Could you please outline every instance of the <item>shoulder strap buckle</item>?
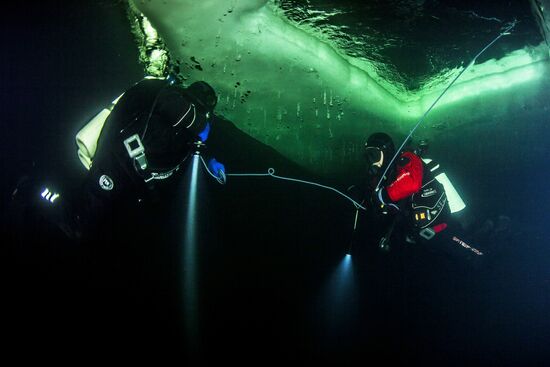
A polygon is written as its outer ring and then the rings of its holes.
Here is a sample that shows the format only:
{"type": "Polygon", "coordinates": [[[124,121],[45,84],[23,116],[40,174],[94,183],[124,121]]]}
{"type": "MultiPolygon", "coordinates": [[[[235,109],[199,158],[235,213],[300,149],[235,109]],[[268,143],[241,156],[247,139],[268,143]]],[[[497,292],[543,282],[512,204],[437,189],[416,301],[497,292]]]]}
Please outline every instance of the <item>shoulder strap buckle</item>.
{"type": "Polygon", "coordinates": [[[144,147],[138,134],[135,134],[124,140],[124,144],[130,158],[136,160],[141,170],[145,170],[148,166],[144,147]]]}

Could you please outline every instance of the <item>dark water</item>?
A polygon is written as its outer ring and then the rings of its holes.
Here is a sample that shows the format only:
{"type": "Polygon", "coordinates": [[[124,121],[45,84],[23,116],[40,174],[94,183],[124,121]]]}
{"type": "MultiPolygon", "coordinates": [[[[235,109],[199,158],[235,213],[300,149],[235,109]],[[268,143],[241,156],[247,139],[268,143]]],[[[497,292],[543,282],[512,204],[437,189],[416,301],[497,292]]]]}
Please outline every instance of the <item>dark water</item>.
{"type": "MultiPolygon", "coordinates": [[[[486,242],[491,258],[484,268],[474,270],[466,264],[426,248],[397,246],[388,253],[381,253],[368,241],[360,241],[351,263],[351,272],[341,272],[342,262],[351,237],[354,207],[332,192],[303,185],[266,178],[230,178],[226,186],[219,185],[201,172],[196,219],[199,232],[197,292],[199,335],[193,340],[199,344],[203,361],[224,360],[263,363],[274,360],[329,361],[340,364],[373,363],[379,357],[388,362],[430,362],[445,365],[542,365],[548,360],[550,287],[547,217],[548,199],[547,146],[542,123],[529,121],[495,139],[489,131],[471,127],[454,133],[461,146],[470,141],[468,148],[445,154],[445,164],[454,168],[458,183],[471,188],[466,194],[476,225],[504,214],[511,218],[511,233],[486,242]]],[[[8,227],[2,242],[3,338],[6,351],[62,357],[72,352],[96,355],[111,351],[129,358],[150,354],[187,359],[190,345],[181,326],[181,266],[181,239],[185,218],[171,205],[161,205],[128,223],[123,223],[112,233],[98,233],[99,242],[76,245],[52,230],[42,231],[30,224],[24,241],[14,239],[8,227]]],[[[143,76],[122,8],[107,3],[74,5],[10,9],[3,34],[9,34],[2,57],[2,170],[2,214],[18,177],[31,172],[71,188],[83,178],[72,141],[80,126],[104,104],[143,76]]],[[[311,179],[342,188],[358,180],[359,174],[335,178],[315,177],[224,122],[218,129],[216,156],[232,172],[259,172],[274,166],[281,175],[311,179]]],[[[182,174],[175,196],[182,199],[189,185],[182,174]]]]}

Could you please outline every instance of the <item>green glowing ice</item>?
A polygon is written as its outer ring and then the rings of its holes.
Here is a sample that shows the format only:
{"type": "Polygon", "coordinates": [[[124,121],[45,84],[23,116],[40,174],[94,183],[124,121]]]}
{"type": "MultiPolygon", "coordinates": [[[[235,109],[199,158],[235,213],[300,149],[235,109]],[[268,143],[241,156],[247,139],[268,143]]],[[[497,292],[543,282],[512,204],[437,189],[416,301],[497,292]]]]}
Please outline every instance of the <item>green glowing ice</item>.
{"type": "MultiPolygon", "coordinates": [[[[358,160],[365,137],[373,131],[385,130],[398,137],[405,135],[462,69],[443,70],[416,90],[407,90],[400,84],[379,73],[374,65],[347,55],[312,29],[301,28],[290,21],[268,0],[204,0],[198,3],[191,0],[130,1],[136,10],[146,15],[164,42],[173,62],[179,63],[181,75],[187,83],[202,79],[211,83],[219,93],[217,112],[232,121],[242,130],[298,163],[321,172],[326,172],[349,161],[358,160]]],[[[428,137],[437,135],[441,130],[522,113],[522,108],[533,100],[550,100],[548,48],[542,44],[537,47],[519,49],[500,59],[472,65],[446,94],[430,114],[420,133],[428,137]]],[[[481,43],[478,50],[469,50],[474,55],[486,45],[481,43]]],[[[466,66],[472,60],[462,60],[466,66]]]]}

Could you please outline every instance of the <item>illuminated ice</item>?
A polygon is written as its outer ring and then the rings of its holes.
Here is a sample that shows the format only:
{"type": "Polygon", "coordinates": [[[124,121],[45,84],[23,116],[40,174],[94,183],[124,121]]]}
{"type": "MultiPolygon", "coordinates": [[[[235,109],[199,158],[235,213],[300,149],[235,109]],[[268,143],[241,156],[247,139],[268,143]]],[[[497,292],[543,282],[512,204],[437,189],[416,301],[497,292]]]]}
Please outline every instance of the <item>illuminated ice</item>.
{"type": "MultiPolygon", "coordinates": [[[[406,134],[449,83],[471,60],[463,60],[463,65],[453,69],[442,70],[423,83],[421,88],[405,89],[394,80],[380,74],[376,66],[365,59],[351,56],[312,27],[301,26],[289,20],[273,1],[263,0],[157,0],[141,1],[133,0],[134,6],[147,17],[165,43],[173,59],[180,63],[181,75],[189,82],[202,79],[211,83],[219,93],[218,113],[235,123],[239,128],[260,141],[271,146],[295,162],[318,172],[328,172],[349,161],[357,158],[365,138],[371,132],[383,130],[402,137],[406,134]]],[[[442,130],[515,116],[525,118],[527,105],[530,114],[544,114],[550,95],[548,46],[544,42],[537,46],[527,45],[502,57],[471,66],[440,101],[418,133],[426,138],[441,137],[442,130]]],[[[497,35],[497,31],[479,38],[478,49],[467,50],[473,56],[497,35]]]]}

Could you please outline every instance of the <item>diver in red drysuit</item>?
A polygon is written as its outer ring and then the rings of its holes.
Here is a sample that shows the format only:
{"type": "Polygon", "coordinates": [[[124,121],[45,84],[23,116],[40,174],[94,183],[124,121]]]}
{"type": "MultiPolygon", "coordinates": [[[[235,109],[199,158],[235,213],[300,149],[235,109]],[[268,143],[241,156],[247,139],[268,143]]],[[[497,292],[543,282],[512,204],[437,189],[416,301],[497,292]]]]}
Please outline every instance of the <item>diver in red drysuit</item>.
{"type": "Polygon", "coordinates": [[[365,146],[370,182],[370,198],[371,209],[376,207],[382,215],[393,215],[386,232],[379,241],[380,249],[387,251],[390,245],[390,239],[394,234],[394,228],[401,227],[404,231],[404,240],[409,243],[424,242],[432,242],[433,237],[446,243],[449,251],[447,252],[463,254],[468,258],[483,258],[483,252],[466,242],[460,232],[460,226],[451,215],[451,209],[442,174],[436,171],[440,166],[428,159],[424,160],[421,156],[427,145],[422,143],[415,151],[406,150],[400,153],[384,178],[380,179],[395,154],[395,148],[391,137],[384,133],[375,133],[369,137],[365,146]]]}

